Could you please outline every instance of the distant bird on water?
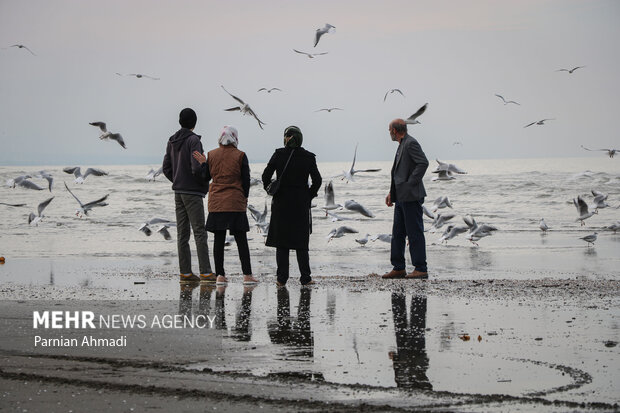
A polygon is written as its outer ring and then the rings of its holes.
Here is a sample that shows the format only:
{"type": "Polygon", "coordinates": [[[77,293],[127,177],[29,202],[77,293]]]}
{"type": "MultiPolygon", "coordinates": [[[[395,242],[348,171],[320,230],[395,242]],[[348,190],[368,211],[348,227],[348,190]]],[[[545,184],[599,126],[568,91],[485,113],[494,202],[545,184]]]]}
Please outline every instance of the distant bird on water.
{"type": "Polygon", "coordinates": [[[36,56],[36,54],[30,49],[26,46],[22,44],[16,44],[9,47],[16,47],[20,49],[25,49],[33,55],[36,56]]]}
{"type": "Polygon", "coordinates": [[[140,74],[123,74],[116,72],[117,75],[122,76],[133,76],[139,79],[142,78],[147,78],[153,80],[160,80],[160,78],[156,78],[148,75],[140,74]]]}
{"type": "Polygon", "coordinates": [[[524,126],[524,128],[526,128],[533,125],[542,125],[546,124],[543,122],[550,120],[556,120],[553,118],[549,118],[551,119],[544,119],[530,123],[524,126]]]}
{"type": "Polygon", "coordinates": [[[241,99],[233,95],[225,89],[223,85],[221,85],[222,89],[234,99],[241,105],[223,110],[227,111],[240,111],[240,114],[253,116],[257,121],[261,129],[263,129],[262,125],[266,124],[260,120],[255,113],[248,104],[247,104],[241,99]]]}
{"type": "Polygon", "coordinates": [[[504,105],[510,104],[511,102],[512,104],[521,105],[517,102],[512,100],[508,100],[508,102],[502,95],[496,94],[495,95],[495,96],[501,99],[504,103],[504,105]]]}
{"type": "Polygon", "coordinates": [[[335,32],[336,27],[330,24],[326,23],[324,27],[317,29],[315,33],[315,41],[314,46],[315,48],[318,44],[320,39],[323,35],[327,33],[331,33],[335,32]]]}
{"type": "Polygon", "coordinates": [[[578,66],[571,69],[567,69],[563,68],[556,70],[556,72],[564,71],[570,73],[568,74],[572,74],[575,70],[586,67],[587,66],[578,66]]]}
{"type": "Polygon", "coordinates": [[[316,56],[328,54],[328,52],[316,53],[309,53],[301,51],[294,49],[292,50],[295,51],[297,53],[306,55],[309,58],[313,58],[316,56]]]}
{"type": "Polygon", "coordinates": [[[545,218],[541,218],[539,223],[539,227],[544,235],[545,234],[546,234],[549,229],[550,229],[546,223],[544,219],[545,218]]]}
{"type": "Polygon", "coordinates": [[[417,124],[421,123],[416,119],[420,116],[426,111],[428,103],[426,103],[421,107],[413,114],[405,120],[406,125],[407,124],[417,124]]]}
{"type": "Polygon", "coordinates": [[[276,87],[270,88],[268,89],[263,87],[258,90],[258,92],[265,91],[268,93],[270,93],[275,90],[280,91],[282,90],[276,87]]]}
{"type": "Polygon", "coordinates": [[[388,95],[389,94],[391,94],[395,92],[399,93],[404,97],[405,97],[403,93],[400,89],[391,89],[387,91],[384,97],[384,102],[385,102],[388,95]]]}
{"type": "Polygon", "coordinates": [[[113,133],[108,131],[106,127],[106,123],[98,121],[99,122],[90,122],[89,124],[93,126],[99,127],[102,133],[99,137],[102,140],[113,140],[117,142],[122,148],[126,149],[126,146],[122,136],[118,133],[113,133]]]}
{"type": "Polygon", "coordinates": [[[581,144],[581,148],[582,148],[589,151],[605,151],[610,158],[613,158],[617,152],[620,152],[620,149],[591,149],[587,148],[582,145],[581,144]]]}

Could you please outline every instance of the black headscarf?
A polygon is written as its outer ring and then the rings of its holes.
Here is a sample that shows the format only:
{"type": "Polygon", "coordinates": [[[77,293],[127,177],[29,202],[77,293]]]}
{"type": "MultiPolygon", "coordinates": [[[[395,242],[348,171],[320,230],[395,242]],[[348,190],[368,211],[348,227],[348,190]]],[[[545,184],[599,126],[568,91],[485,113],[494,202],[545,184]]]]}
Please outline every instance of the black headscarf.
{"type": "Polygon", "coordinates": [[[302,146],[303,140],[303,135],[300,129],[296,126],[290,126],[285,129],[284,134],[284,146],[292,148],[297,148],[302,146]],[[286,137],[290,137],[291,138],[287,141],[286,137]]]}

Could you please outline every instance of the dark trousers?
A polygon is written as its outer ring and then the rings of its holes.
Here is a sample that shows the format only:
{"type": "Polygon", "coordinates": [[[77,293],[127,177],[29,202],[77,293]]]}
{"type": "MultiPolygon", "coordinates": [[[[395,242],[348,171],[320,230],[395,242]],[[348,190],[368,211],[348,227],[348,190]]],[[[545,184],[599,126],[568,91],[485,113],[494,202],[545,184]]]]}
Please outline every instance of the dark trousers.
{"type": "MultiPolygon", "coordinates": [[[[231,232],[235,239],[242,268],[243,275],[251,275],[252,273],[249,249],[246,232],[242,231],[231,232]]],[[[219,230],[214,232],[214,259],[216,274],[223,276],[225,275],[224,266],[224,250],[226,235],[226,230],[219,230]]]]}
{"type": "MultiPolygon", "coordinates": [[[[277,272],[276,270],[277,280],[284,285],[288,280],[289,276],[289,255],[290,249],[286,248],[278,248],[276,250],[276,254],[277,272]]],[[[312,280],[309,262],[309,250],[298,249],[296,250],[297,260],[301,276],[300,281],[302,285],[306,284],[312,280]]]]}
{"type": "Polygon", "coordinates": [[[177,225],[177,244],[180,273],[185,274],[192,273],[191,264],[191,252],[189,244],[190,234],[190,227],[194,234],[199,265],[200,274],[208,274],[212,272],[209,256],[207,233],[205,229],[205,219],[203,197],[198,195],[194,195],[175,193],[175,206],[177,225]]]}
{"type": "Polygon", "coordinates": [[[422,202],[418,201],[412,201],[410,202],[395,202],[394,207],[394,216],[392,232],[391,251],[391,262],[394,270],[402,270],[406,268],[405,254],[406,236],[409,241],[409,249],[411,257],[415,270],[427,272],[426,253],[422,206],[422,202]]]}

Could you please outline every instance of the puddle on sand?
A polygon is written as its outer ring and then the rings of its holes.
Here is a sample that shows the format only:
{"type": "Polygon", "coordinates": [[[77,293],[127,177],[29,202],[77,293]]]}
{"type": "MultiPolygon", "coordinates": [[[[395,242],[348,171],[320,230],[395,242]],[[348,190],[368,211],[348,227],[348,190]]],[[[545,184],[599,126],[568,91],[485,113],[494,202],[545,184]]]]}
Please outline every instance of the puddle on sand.
{"type": "Polygon", "coordinates": [[[201,293],[186,291],[180,295],[187,308],[209,307],[218,319],[215,324],[227,331],[221,356],[206,363],[188,365],[188,369],[240,372],[261,376],[297,378],[334,383],[477,394],[504,394],[516,396],[552,395],[553,399],[616,402],[618,352],[605,347],[603,338],[617,338],[618,313],[553,306],[507,299],[489,301],[407,294],[396,291],[355,292],[345,290],[309,289],[296,287],[278,289],[270,285],[260,285],[253,289],[231,284],[228,288],[198,287],[201,293]]]}

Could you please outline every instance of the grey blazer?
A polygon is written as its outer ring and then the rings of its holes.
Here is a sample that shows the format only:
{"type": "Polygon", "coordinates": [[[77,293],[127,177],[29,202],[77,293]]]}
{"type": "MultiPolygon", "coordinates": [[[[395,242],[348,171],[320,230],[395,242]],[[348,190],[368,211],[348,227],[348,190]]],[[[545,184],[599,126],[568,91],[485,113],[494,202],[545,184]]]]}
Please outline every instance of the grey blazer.
{"type": "Polygon", "coordinates": [[[420,145],[416,139],[406,134],[399,144],[399,149],[395,158],[391,173],[391,184],[390,195],[392,201],[400,202],[419,201],[423,200],[426,194],[422,179],[428,167],[429,163],[420,145]]]}

